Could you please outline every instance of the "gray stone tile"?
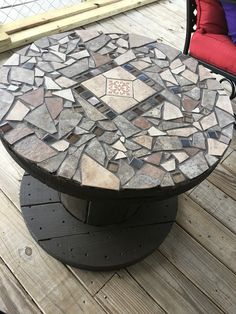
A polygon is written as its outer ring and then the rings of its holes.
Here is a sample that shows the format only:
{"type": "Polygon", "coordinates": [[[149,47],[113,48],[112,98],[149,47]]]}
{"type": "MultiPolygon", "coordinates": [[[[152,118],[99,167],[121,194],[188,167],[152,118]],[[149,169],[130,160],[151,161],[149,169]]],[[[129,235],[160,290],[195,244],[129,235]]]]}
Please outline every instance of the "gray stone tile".
{"type": "Polygon", "coordinates": [[[196,178],[197,177],[207,171],[209,167],[204,156],[203,152],[201,152],[184,162],[179,166],[179,168],[183,173],[185,175],[190,179],[196,178]]]}
{"type": "Polygon", "coordinates": [[[88,70],[89,68],[89,61],[87,57],[76,62],[71,65],[59,70],[60,73],[69,78],[72,78],[79,75],[84,72],[88,70]]]}
{"type": "Polygon", "coordinates": [[[34,162],[41,162],[57,154],[57,152],[51,148],[46,144],[39,139],[34,135],[32,135],[25,138],[18,142],[14,145],[14,150],[23,157],[34,162]]]}
{"type": "Polygon", "coordinates": [[[47,109],[46,105],[41,105],[28,114],[25,118],[26,121],[42,129],[51,134],[53,134],[57,132],[57,130],[53,121],[47,109]]]}
{"type": "Polygon", "coordinates": [[[6,90],[0,89],[0,120],[4,117],[7,112],[12,104],[14,100],[14,96],[6,90]]]}
{"type": "Polygon", "coordinates": [[[140,131],[141,130],[136,127],[126,119],[123,116],[119,115],[113,120],[117,127],[126,138],[130,137],[131,136],[140,132],[140,131]]]}
{"type": "Polygon", "coordinates": [[[165,136],[157,138],[156,142],[153,149],[155,151],[161,151],[178,150],[182,149],[182,145],[180,139],[177,137],[172,137],[165,136]]]}
{"type": "Polygon", "coordinates": [[[93,139],[92,139],[85,150],[86,154],[88,155],[98,162],[102,165],[104,166],[105,162],[105,160],[106,156],[103,148],[99,141],[95,138],[93,139]]]}
{"type": "Polygon", "coordinates": [[[51,173],[55,173],[58,169],[62,163],[65,158],[66,154],[66,152],[64,152],[57,154],[57,155],[46,160],[38,164],[40,167],[50,172],[51,173]]]}
{"type": "Polygon", "coordinates": [[[61,138],[65,135],[69,133],[75,126],[77,126],[82,118],[82,115],[78,113],[74,112],[69,109],[65,109],[60,113],[59,120],[59,131],[58,129],[59,134],[59,138],[61,138]]]}
{"type": "Polygon", "coordinates": [[[31,85],[35,84],[34,83],[34,71],[32,70],[27,69],[19,67],[12,67],[11,70],[10,75],[11,79],[20,82],[25,83],[31,85]]]}
{"type": "Polygon", "coordinates": [[[21,124],[19,124],[15,126],[15,128],[10,131],[4,136],[6,140],[9,144],[13,144],[23,138],[29,135],[34,133],[34,131],[26,126],[27,125],[21,124]]]}

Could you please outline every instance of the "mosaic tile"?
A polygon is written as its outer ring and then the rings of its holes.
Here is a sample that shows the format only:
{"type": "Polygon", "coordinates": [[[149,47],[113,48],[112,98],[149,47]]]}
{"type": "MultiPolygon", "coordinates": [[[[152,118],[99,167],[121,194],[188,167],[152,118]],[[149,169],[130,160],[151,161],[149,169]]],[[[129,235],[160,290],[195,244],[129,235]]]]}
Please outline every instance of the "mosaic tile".
{"type": "Polygon", "coordinates": [[[117,151],[110,146],[110,145],[103,143],[103,147],[105,151],[107,159],[110,160],[117,154],[117,151]]]}
{"type": "Polygon", "coordinates": [[[182,149],[182,144],[179,138],[177,137],[170,137],[165,136],[157,138],[156,142],[154,146],[154,151],[166,151],[177,150],[182,149]]]}
{"type": "Polygon", "coordinates": [[[134,94],[134,98],[139,102],[143,101],[148,98],[155,94],[156,92],[156,91],[147,85],[143,83],[143,82],[139,80],[135,80],[133,83],[134,94]]]}
{"type": "Polygon", "coordinates": [[[0,89],[0,119],[2,119],[9,109],[13,103],[14,99],[14,96],[10,93],[4,90],[5,89],[0,89]]]}
{"type": "Polygon", "coordinates": [[[122,65],[129,62],[130,61],[135,59],[136,57],[132,50],[128,50],[128,51],[118,57],[114,59],[114,62],[118,65],[122,65]]]}
{"type": "Polygon", "coordinates": [[[141,170],[137,171],[135,176],[124,186],[127,188],[140,189],[141,187],[146,188],[151,188],[160,185],[165,173],[164,171],[157,167],[150,165],[146,164],[141,170]]]}
{"type": "Polygon", "coordinates": [[[170,172],[175,170],[176,168],[176,164],[175,159],[171,159],[167,161],[166,162],[161,164],[161,165],[166,171],[170,172]]]}
{"type": "Polygon", "coordinates": [[[227,144],[218,141],[215,139],[211,139],[211,138],[207,140],[208,144],[208,154],[214,156],[222,156],[226,150],[228,146],[227,144]]]}
{"type": "Polygon", "coordinates": [[[66,109],[61,112],[59,116],[59,125],[58,130],[59,138],[60,138],[67,134],[76,126],[77,126],[82,118],[82,117],[83,116],[78,113],[74,112],[69,109],[66,109]]]}
{"type": "Polygon", "coordinates": [[[56,151],[51,148],[46,144],[40,140],[34,135],[31,135],[21,140],[14,145],[14,150],[19,154],[25,158],[29,160],[31,160],[35,162],[40,162],[53,156],[56,155],[56,151]]]}
{"type": "Polygon", "coordinates": [[[166,173],[161,183],[161,187],[168,187],[173,186],[175,185],[173,180],[170,174],[168,173],[166,173]]]}
{"type": "Polygon", "coordinates": [[[147,45],[148,44],[154,43],[156,41],[150,38],[146,37],[136,34],[129,34],[129,40],[130,48],[135,48],[147,45]]]}
{"type": "Polygon", "coordinates": [[[91,157],[102,165],[106,164],[105,163],[105,159],[106,157],[105,152],[102,146],[99,141],[95,138],[93,139],[92,139],[85,150],[85,153],[91,157]]]}
{"type": "Polygon", "coordinates": [[[107,120],[105,119],[107,119],[104,115],[88,102],[82,98],[80,97],[77,98],[80,104],[84,110],[86,114],[87,117],[93,121],[107,120]]]}
{"type": "Polygon", "coordinates": [[[84,49],[86,50],[82,50],[78,52],[71,54],[70,53],[70,57],[71,57],[78,60],[83,58],[90,57],[90,52],[89,54],[88,50],[84,49]]]}
{"type": "Polygon", "coordinates": [[[151,125],[149,121],[143,117],[137,117],[136,119],[131,122],[137,127],[141,129],[147,129],[151,127],[151,125]]]}
{"type": "Polygon", "coordinates": [[[209,70],[204,67],[205,66],[199,65],[199,73],[200,81],[202,81],[207,79],[212,78],[212,75],[209,70]]]}
{"type": "Polygon", "coordinates": [[[69,79],[65,77],[60,77],[56,79],[55,82],[57,84],[61,87],[64,88],[69,88],[76,85],[77,83],[76,81],[69,79]]]}
{"type": "Polygon", "coordinates": [[[14,106],[9,113],[6,118],[6,120],[17,121],[22,121],[23,119],[27,114],[30,110],[29,108],[25,106],[22,102],[18,101],[17,101],[14,106]]]}
{"type": "Polygon", "coordinates": [[[61,87],[57,84],[56,84],[52,78],[46,76],[44,77],[46,89],[49,90],[61,90],[61,87]]]}
{"type": "Polygon", "coordinates": [[[69,143],[68,142],[64,140],[59,140],[61,141],[58,141],[51,145],[51,147],[52,147],[58,151],[64,151],[69,147],[69,143]]]}
{"type": "Polygon", "coordinates": [[[227,126],[235,121],[234,117],[228,113],[220,109],[216,108],[215,111],[218,119],[219,125],[222,129],[223,128],[226,126],[227,126]]]}
{"type": "Polygon", "coordinates": [[[196,72],[198,64],[197,60],[196,60],[192,58],[189,58],[183,62],[192,72],[196,72]]]}
{"type": "Polygon", "coordinates": [[[179,74],[185,70],[186,68],[186,66],[184,65],[181,66],[170,71],[174,74],[179,74]]]}
{"type": "Polygon", "coordinates": [[[186,181],[201,175],[220,160],[232,137],[234,120],[231,104],[226,94],[208,71],[193,59],[183,55],[176,49],[139,35],[117,34],[103,34],[102,32],[78,30],[44,38],[22,49],[10,58],[0,71],[0,127],[2,134],[13,150],[17,149],[22,157],[30,159],[40,167],[53,174],[74,181],[83,186],[99,187],[105,189],[120,190],[124,189],[167,188],[179,184],[184,185],[186,181]]]}
{"type": "Polygon", "coordinates": [[[164,45],[166,44],[158,43],[157,45],[157,49],[158,49],[166,55],[171,62],[173,60],[180,55],[180,51],[179,51],[176,49],[170,46],[164,45]]]}
{"type": "Polygon", "coordinates": [[[102,48],[104,46],[110,41],[110,37],[104,34],[99,35],[101,36],[95,38],[91,40],[86,42],[86,47],[87,49],[95,52],[102,48]]]}
{"type": "Polygon", "coordinates": [[[186,180],[184,175],[180,172],[178,172],[174,174],[173,173],[172,177],[176,185],[177,184],[184,182],[186,180]]]}
{"type": "Polygon", "coordinates": [[[193,136],[193,146],[198,148],[205,149],[206,149],[206,140],[203,134],[204,133],[199,132],[197,134],[196,132],[193,136]]]}
{"type": "Polygon", "coordinates": [[[59,70],[60,73],[69,78],[72,78],[81,74],[82,73],[83,73],[89,69],[89,62],[87,57],[76,62],[71,65],[66,67],[59,70]]]}
{"type": "Polygon", "coordinates": [[[118,141],[113,145],[112,146],[113,148],[119,151],[126,152],[127,150],[121,141],[120,140],[118,141]]]}
{"type": "Polygon", "coordinates": [[[198,100],[196,101],[200,100],[201,95],[201,91],[198,87],[194,87],[194,88],[184,94],[194,99],[194,100],[198,100]]]}
{"type": "Polygon", "coordinates": [[[56,97],[53,97],[49,98],[45,98],[45,103],[50,114],[52,118],[52,119],[56,119],[60,113],[63,109],[63,102],[62,98],[56,97]]]}
{"type": "Polygon", "coordinates": [[[192,135],[197,132],[197,129],[193,127],[184,127],[186,128],[181,128],[169,130],[167,131],[168,135],[170,135],[182,137],[188,137],[192,135]]]}
{"type": "Polygon", "coordinates": [[[184,96],[183,97],[182,102],[184,110],[188,112],[190,112],[194,111],[194,110],[199,104],[200,103],[188,97],[184,96]]]}
{"type": "Polygon", "coordinates": [[[177,159],[179,163],[181,163],[190,157],[184,152],[175,152],[171,154],[177,159]]]}
{"type": "Polygon", "coordinates": [[[83,86],[92,91],[97,97],[101,97],[105,95],[106,91],[106,78],[102,75],[95,77],[86,81],[82,83],[82,87],[83,86]]]}
{"type": "Polygon", "coordinates": [[[78,163],[78,157],[74,155],[77,153],[74,153],[74,154],[67,156],[65,160],[62,163],[57,173],[58,176],[64,177],[68,179],[71,179],[74,175],[77,169],[78,163]]]}
{"type": "Polygon", "coordinates": [[[115,157],[115,161],[116,160],[124,159],[125,158],[126,160],[127,156],[124,152],[120,151],[119,151],[115,157]]]}
{"type": "Polygon", "coordinates": [[[14,53],[4,64],[4,66],[18,66],[20,63],[20,55],[16,53],[14,53]]]}
{"type": "Polygon", "coordinates": [[[158,152],[159,153],[154,153],[149,156],[145,157],[144,160],[149,163],[156,165],[159,165],[161,161],[162,155],[162,153],[158,152]]]}
{"type": "Polygon", "coordinates": [[[57,154],[57,155],[39,163],[39,166],[44,169],[52,173],[56,172],[65,158],[66,154],[66,152],[64,152],[57,154]]]}
{"type": "Polygon", "coordinates": [[[116,131],[117,129],[116,125],[111,121],[100,121],[99,120],[98,125],[105,130],[110,131],[116,131]]]}
{"type": "Polygon", "coordinates": [[[158,49],[156,47],[154,50],[155,56],[157,59],[161,59],[165,60],[166,59],[166,55],[158,49]]]}
{"type": "Polygon", "coordinates": [[[5,67],[1,67],[0,70],[0,83],[5,84],[9,84],[8,77],[10,70],[10,68],[5,67]]]}
{"type": "Polygon", "coordinates": [[[207,81],[207,85],[208,89],[213,90],[217,90],[222,88],[221,84],[214,78],[215,79],[208,79],[207,81]]]}
{"type": "Polygon", "coordinates": [[[203,129],[204,130],[206,130],[218,124],[217,123],[215,112],[214,114],[214,112],[209,115],[203,118],[200,122],[203,129]]]}
{"type": "Polygon", "coordinates": [[[233,111],[232,107],[231,102],[228,96],[219,96],[217,103],[216,101],[216,106],[221,109],[224,110],[229,113],[233,115],[233,111]]]}
{"type": "Polygon", "coordinates": [[[65,89],[63,90],[58,91],[54,92],[53,91],[53,95],[58,96],[62,98],[70,101],[73,102],[75,101],[74,96],[71,89],[65,89]]]}
{"type": "Polygon", "coordinates": [[[122,116],[117,116],[113,121],[116,125],[117,127],[126,138],[133,136],[133,135],[138,133],[140,131],[139,128],[136,127],[126,119],[122,116]]]}
{"type": "Polygon", "coordinates": [[[163,106],[163,119],[166,120],[171,120],[183,117],[183,115],[180,109],[174,105],[168,102],[165,102],[163,106]]]}
{"type": "Polygon", "coordinates": [[[107,168],[108,170],[114,173],[116,173],[117,172],[119,168],[119,164],[113,162],[109,162],[107,168]]]}
{"type": "Polygon", "coordinates": [[[199,152],[198,154],[187,160],[180,165],[179,164],[179,169],[181,170],[184,175],[190,179],[192,179],[202,174],[206,171],[208,170],[208,165],[205,159],[203,152],[199,152]]]}
{"type": "Polygon", "coordinates": [[[83,154],[81,162],[82,184],[84,186],[97,187],[107,189],[115,190],[119,190],[120,186],[120,180],[112,173],[91,158],[83,154]]]}
{"type": "Polygon", "coordinates": [[[91,139],[95,138],[95,135],[93,134],[85,134],[81,135],[79,139],[74,145],[77,145],[75,146],[79,147],[85,144],[86,143],[88,143],[91,139]]]}
{"type": "Polygon", "coordinates": [[[101,35],[100,34],[98,31],[88,30],[76,30],[76,34],[84,41],[82,42],[86,42],[91,40],[101,35]]]}
{"type": "Polygon", "coordinates": [[[34,72],[33,70],[25,69],[21,67],[12,67],[10,73],[10,75],[11,79],[12,79],[19,82],[26,83],[30,85],[33,85],[34,83],[34,72]]]}
{"type": "Polygon", "coordinates": [[[54,122],[51,117],[47,109],[46,105],[41,105],[28,114],[25,118],[26,121],[51,134],[56,133],[57,131],[54,122]]]}
{"type": "Polygon", "coordinates": [[[194,83],[195,84],[197,83],[198,79],[198,75],[195,73],[189,70],[185,70],[181,75],[188,80],[194,83]]]}
{"type": "Polygon", "coordinates": [[[127,149],[133,151],[137,150],[137,149],[141,148],[141,146],[131,141],[127,140],[126,140],[124,144],[127,149]]]}
{"type": "Polygon", "coordinates": [[[14,144],[15,143],[21,139],[25,137],[34,133],[34,131],[25,125],[23,124],[18,124],[14,129],[10,129],[6,134],[5,137],[6,141],[10,144],[14,144]]]}

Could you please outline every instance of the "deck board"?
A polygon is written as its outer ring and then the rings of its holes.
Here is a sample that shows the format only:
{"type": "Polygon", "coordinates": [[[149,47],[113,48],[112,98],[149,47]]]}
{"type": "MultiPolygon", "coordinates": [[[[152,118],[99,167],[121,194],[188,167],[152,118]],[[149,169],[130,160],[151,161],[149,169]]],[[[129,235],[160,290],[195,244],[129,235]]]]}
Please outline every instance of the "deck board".
{"type": "MultiPolygon", "coordinates": [[[[62,265],[38,247],[29,234],[20,214],[19,201],[19,189],[23,171],[11,158],[5,150],[2,144],[0,144],[0,249],[0,287],[4,287],[4,293],[0,293],[0,310],[11,313],[58,313],[74,314],[79,313],[125,313],[171,313],[175,314],[194,313],[236,313],[236,267],[235,263],[236,253],[236,150],[236,138],[235,136],[230,148],[219,166],[203,183],[179,198],[179,210],[176,224],[168,237],[158,250],[143,261],[120,272],[95,273],[76,269],[62,265]]],[[[182,49],[184,44],[185,30],[185,0],[160,0],[153,4],[86,26],[87,29],[96,29],[107,31],[134,32],[156,38],[160,41],[182,49]]],[[[0,55],[0,65],[12,54],[8,52],[0,55]]]]}

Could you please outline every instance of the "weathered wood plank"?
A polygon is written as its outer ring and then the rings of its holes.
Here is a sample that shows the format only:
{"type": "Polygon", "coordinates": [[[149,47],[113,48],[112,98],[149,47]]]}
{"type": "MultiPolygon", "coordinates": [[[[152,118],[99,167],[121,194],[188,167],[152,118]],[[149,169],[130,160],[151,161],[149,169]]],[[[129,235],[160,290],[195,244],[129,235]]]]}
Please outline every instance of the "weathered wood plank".
{"type": "Polygon", "coordinates": [[[236,174],[236,151],[234,151],[223,161],[222,166],[224,167],[229,171],[233,173],[235,176],[236,174]]]}
{"type": "Polygon", "coordinates": [[[14,314],[24,313],[25,314],[40,314],[41,312],[34,303],[27,293],[24,291],[19,283],[6,266],[0,257],[0,311],[7,313],[14,314]]]}
{"type": "Polygon", "coordinates": [[[84,286],[89,292],[90,294],[94,296],[107,282],[111,279],[115,272],[93,272],[79,269],[71,267],[69,267],[69,268],[76,277],[84,286]]]}
{"type": "Polygon", "coordinates": [[[114,275],[100,291],[96,294],[95,298],[103,307],[108,313],[117,314],[123,313],[130,314],[134,314],[138,313],[147,314],[154,313],[156,314],[161,313],[165,313],[141,287],[137,283],[126,271],[120,271],[119,273],[114,275]]]}
{"type": "Polygon", "coordinates": [[[212,302],[198,289],[176,268],[159,252],[157,251],[141,262],[128,268],[129,272],[133,277],[148,293],[167,313],[181,314],[218,313],[222,313],[222,311],[212,302]]]}
{"type": "Polygon", "coordinates": [[[222,191],[235,200],[236,200],[236,192],[235,194],[236,188],[236,175],[234,175],[220,164],[217,167],[207,179],[210,182],[220,189],[222,191]]]}
{"type": "Polygon", "coordinates": [[[106,5],[121,1],[121,0],[99,0],[95,1],[92,1],[62,8],[61,9],[51,10],[47,12],[30,17],[26,18],[2,25],[0,28],[3,31],[10,34],[34,27],[61,19],[67,18],[68,17],[95,9],[99,7],[102,7],[106,5]]]}
{"type": "Polygon", "coordinates": [[[14,204],[15,206],[19,206],[19,193],[20,181],[24,172],[24,171],[10,156],[5,149],[1,142],[0,143],[0,154],[1,158],[0,167],[0,190],[2,190],[10,199],[14,204]]]}
{"type": "Polygon", "coordinates": [[[0,228],[1,232],[0,237],[0,256],[8,267],[31,297],[32,297],[37,305],[43,312],[48,314],[53,313],[104,313],[102,309],[73,275],[68,269],[59,262],[51,257],[38,246],[32,238],[27,229],[24,223],[20,213],[4,195],[0,191],[0,228]]]}
{"type": "MultiPolygon", "coordinates": [[[[156,0],[121,0],[121,1],[98,8],[79,14],[78,14],[42,25],[11,34],[11,49],[15,48],[20,46],[34,41],[42,37],[55,33],[67,31],[102,19],[115,15],[134,8],[142,6],[146,4],[154,2],[156,0]]],[[[0,52],[4,51],[5,47],[0,47],[0,52]]]]}
{"type": "Polygon", "coordinates": [[[197,203],[209,213],[217,219],[233,232],[236,233],[236,201],[231,198],[211,183],[209,181],[205,180],[192,191],[189,196],[197,203]]]}
{"type": "Polygon", "coordinates": [[[169,235],[160,247],[160,250],[168,259],[172,263],[215,303],[215,304],[221,308],[223,312],[230,314],[236,314],[236,275],[220,262],[180,227],[178,225],[174,225],[169,235]]]}
{"type": "Polygon", "coordinates": [[[183,195],[179,197],[179,206],[177,216],[177,223],[210,252],[219,260],[231,270],[236,273],[236,265],[235,261],[236,251],[236,235],[234,234],[227,228],[187,196],[183,195]]]}

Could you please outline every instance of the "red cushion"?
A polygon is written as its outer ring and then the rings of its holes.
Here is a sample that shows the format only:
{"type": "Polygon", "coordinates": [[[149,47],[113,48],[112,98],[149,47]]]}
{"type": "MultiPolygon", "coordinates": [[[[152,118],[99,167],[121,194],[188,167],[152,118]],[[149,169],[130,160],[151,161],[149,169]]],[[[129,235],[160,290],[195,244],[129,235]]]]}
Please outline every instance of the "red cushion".
{"type": "Polygon", "coordinates": [[[219,0],[196,0],[197,8],[197,30],[199,30],[203,33],[222,34],[227,34],[228,32],[227,27],[227,23],[225,17],[224,11],[219,0]]]}
{"type": "Polygon", "coordinates": [[[203,34],[197,30],[193,35],[190,46],[190,55],[198,59],[206,62],[228,72],[236,75],[236,47],[227,35],[215,34],[203,34]]]}

